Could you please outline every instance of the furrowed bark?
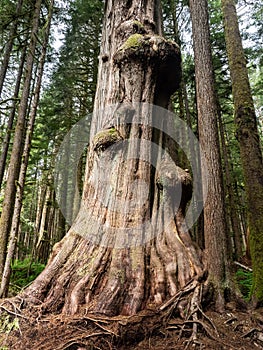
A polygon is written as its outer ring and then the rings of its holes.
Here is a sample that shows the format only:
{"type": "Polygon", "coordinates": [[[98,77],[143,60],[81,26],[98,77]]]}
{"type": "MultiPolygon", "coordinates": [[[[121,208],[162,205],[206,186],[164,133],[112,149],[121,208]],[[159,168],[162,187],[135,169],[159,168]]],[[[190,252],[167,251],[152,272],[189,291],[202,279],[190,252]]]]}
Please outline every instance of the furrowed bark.
{"type": "Polygon", "coordinates": [[[235,1],[231,0],[222,0],[222,7],[224,18],[226,44],[232,83],[232,87],[235,115],[234,119],[236,127],[236,133],[239,144],[242,164],[244,172],[245,187],[247,196],[248,214],[250,235],[249,239],[250,243],[250,250],[253,268],[253,273],[252,300],[255,306],[263,305],[263,257],[262,253],[263,245],[263,167],[262,152],[257,125],[257,120],[252,97],[246,64],[246,59],[242,45],[242,41],[238,25],[235,1]]]}
{"type": "MultiPolygon", "coordinates": [[[[159,6],[159,1],[123,1],[111,0],[106,2],[105,20],[101,48],[97,90],[91,130],[91,137],[85,177],[82,204],[75,222],[65,237],[55,248],[46,269],[25,292],[24,296],[33,300],[42,302],[42,309],[48,312],[74,313],[88,311],[111,315],[132,315],[149,306],[159,305],[174,295],[192,279],[200,277],[204,272],[199,250],[193,244],[190,236],[184,226],[184,216],[187,203],[191,196],[192,187],[190,174],[175,165],[175,152],[170,147],[172,143],[168,136],[162,132],[151,127],[152,115],[152,105],[168,107],[171,94],[178,88],[180,80],[180,53],[177,45],[161,36],[161,24],[159,6]],[[153,152],[154,144],[160,145],[158,152],[153,152]],[[106,175],[107,180],[105,185],[103,181],[106,175]]],[[[161,113],[158,118],[165,118],[161,113]]]]}

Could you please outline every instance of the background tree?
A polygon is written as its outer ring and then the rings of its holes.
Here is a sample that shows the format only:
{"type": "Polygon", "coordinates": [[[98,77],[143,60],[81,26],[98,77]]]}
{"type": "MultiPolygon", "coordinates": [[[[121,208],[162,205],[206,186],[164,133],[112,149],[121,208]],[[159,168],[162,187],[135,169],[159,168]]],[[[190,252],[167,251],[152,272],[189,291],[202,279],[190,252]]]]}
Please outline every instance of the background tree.
{"type": "MultiPolygon", "coordinates": [[[[202,1],[190,1],[190,6],[193,31],[193,38],[195,58],[195,66],[197,97],[200,142],[203,150],[207,166],[207,174],[203,172],[203,177],[207,176],[208,195],[207,196],[204,209],[204,219],[205,247],[207,251],[207,255],[209,275],[209,280],[214,285],[216,293],[215,299],[219,310],[223,310],[224,306],[224,302],[225,286],[231,286],[230,265],[227,243],[227,236],[225,222],[224,200],[220,151],[217,123],[217,107],[212,59],[212,53],[210,44],[208,10],[207,0],[202,1]]],[[[202,158],[200,162],[205,162],[202,158]]]]}
{"type": "Polygon", "coordinates": [[[11,157],[9,165],[9,174],[5,191],[5,194],[0,222],[0,271],[3,272],[8,238],[11,223],[13,207],[14,207],[16,183],[18,179],[21,161],[21,154],[23,146],[23,142],[28,104],[28,100],[30,93],[30,88],[34,63],[34,55],[37,44],[37,33],[39,25],[39,19],[42,1],[40,0],[35,4],[32,22],[32,28],[29,48],[26,61],[26,71],[25,80],[22,91],[17,120],[14,140],[11,157]]]}
{"type": "Polygon", "coordinates": [[[253,266],[253,279],[252,298],[255,305],[263,303],[263,258],[261,253],[263,248],[262,228],[263,226],[263,170],[262,153],[257,125],[257,121],[252,97],[246,64],[246,60],[242,46],[242,42],[239,30],[235,2],[231,0],[222,0],[222,7],[224,15],[225,31],[227,48],[232,84],[233,97],[235,110],[235,120],[237,137],[239,142],[242,163],[244,171],[245,184],[248,206],[250,237],[250,249],[253,266]]]}
{"type": "MultiPolygon", "coordinates": [[[[53,178],[54,158],[62,138],[65,134],[76,121],[92,110],[92,102],[94,98],[96,81],[97,61],[99,50],[102,10],[103,4],[99,1],[84,4],[80,1],[69,4],[65,2],[54,8],[54,13],[49,41],[52,46],[54,42],[54,36],[59,34],[54,30],[58,25],[66,31],[64,44],[60,47],[60,55],[58,56],[55,50],[49,47],[45,64],[45,73],[42,83],[42,93],[37,115],[25,185],[21,219],[19,224],[17,258],[29,261],[39,261],[46,262],[50,253],[52,246],[63,237],[67,229],[65,220],[55,201],[53,186],[53,178]],[[49,208],[44,224],[43,208],[44,197],[49,191],[50,197],[47,201],[49,208]],[[44,229],[39,240],[39,227],[41,221],[44,229]],[[36,250],[35,246],[38,241],[40,249],[36,250]],[[71,103],[72,109],[68,108],[71,103]]],[[[34,61],[34,71],[40,59],[41,47],[47,11],[43,5],[41,14],[38,47],[34,61]]],[[[5,156],[7,163],[1,162],[1,168],[5,174],[1,195],[4,194],[8,163],[10,158],[8,147],[4,147],[5,151],[1,155],[1,160],[5,156]]],[[[14,134],[11,125],[6,126],[3,119],[3,133],[4,145],[8,146],[7,137],[12,143],[14,134]]],[[[18,100],[14,99],[14,107],[10,111],[15,122],[18,100]]],[[[33,83],[30,93],[29,104],[35,97],[33,83]]],[[[21,62],[20,76],[23,77],[22,53],[21,62]]],[[[16,85],[17,96],[18,96],[20,79],[16,85]]],[[[31,30],[30,23],[27,23],[27,32],[31,30]]],[[[18,40],[22,41],[21,32],[18,40]]],[[[28,47],[23,45],[20,50],[28,47]]],[[[26,13],[30,13],[28,6],[26,13]]]]}
{"type": "Polygon", "coordinates": [[[34,97],[31,106],[24,144],[24,147],[22,155],[23,161],[21,166],[19,175],[13,214],[7,254],[2,278],[0,292],[0,297],[7,296],[11,272],[11,263],[14,257],[17,237],[18,233],[24,188],[28,163],[30,152],[32,136],[35,124],[37,109],[39,102],[42,79],[43,79],[43,74],[50,31],[53,9],[53,0],[51,0],[48,10],[42,46],[42,51],[38,65],[37,78],[33,93],[34,97]]]}
{"type": "Polygon", "coordinates": [[[0,110],[1,114],[0,119],[3,141],[1,147],[0,170],[0,186],[3,190],[3,185],[4,175],[7,169],[7,162],[9,145],[11,140],[13,124],[16,116],[17,106],[19,99],[19,94],[25,61],[26,54],[28,47],[28,39],[30,34],[31,22],[32,19],[27,7],[27,3],[22,1],[18,1],[16,6],[10,2],[3,3],[0,16],[2,20],[1,27],[3,46],[1,61],[2,60],[0,76],[0,96],[1,94],[0,110]],[[17,71],[17,75],[13,73],[17,71]],[[7,124],[5,121],[7,118],[7,124]]]}
{"type": "Polygon", "coordinates": [[[21,16],[21,12],[23,1],[24,0],[19,0],[17,3],[15,13],[15,18],[13,22],[12,23],[9,35],[5,49],[2,65],[0,71],[0,97],[2,92],[2,91],[6,74],[8,68],[10,55],[11,55],[12,48],[16,34],[17,31],[18,21],[19,16],[21,16]]]}

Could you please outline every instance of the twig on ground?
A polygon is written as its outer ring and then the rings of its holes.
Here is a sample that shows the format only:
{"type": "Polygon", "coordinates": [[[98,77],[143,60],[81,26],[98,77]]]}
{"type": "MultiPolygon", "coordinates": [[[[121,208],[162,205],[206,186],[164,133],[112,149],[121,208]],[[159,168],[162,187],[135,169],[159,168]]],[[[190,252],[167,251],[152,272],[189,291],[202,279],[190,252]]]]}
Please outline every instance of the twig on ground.
{"type": "Polygon", "coordinates": [[[249,337],[252,333],[256,332],[260,332],[261,331],[257,328],[253,328],[247,332],[241,336],[243,337],[241,338],[244,338],[249,337]]]}
{"type": "Polygon", "coordinates": [[[225,324],[229,324],[237,320],[237,317],[233,316],[234,317],[231,317],[227,320],[223,323],[225,324]]]}
{"type": "Polygon", "coordinates": [[[2,309],[8,313],[17,317],[18,317],[28,320],[28,318],[24,316],[23,315],[16,312],[14,312],[8,309],[2,305],[0,305],[0,309],[2,309]]]}
{"type": "Polygon", "coordinates": [[[216,332],[216,335],[219,336],[217,329],[215,325],[211,319],[206,315],[200,307],[201,306],[197,305],[199,311],[205,319],[209,322],[216,332]]]}

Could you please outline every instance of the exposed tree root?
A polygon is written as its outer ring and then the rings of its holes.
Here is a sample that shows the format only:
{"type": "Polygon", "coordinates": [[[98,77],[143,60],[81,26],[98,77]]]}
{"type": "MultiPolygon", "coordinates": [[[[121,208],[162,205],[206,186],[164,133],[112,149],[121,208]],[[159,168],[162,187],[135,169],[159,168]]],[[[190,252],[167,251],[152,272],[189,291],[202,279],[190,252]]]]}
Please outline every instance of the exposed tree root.
{"type": "MultiPolygon", "coordinates": [[[[72,350],[99,349],[103,350],[136,349],[138,344],[144,344],[145,340],[155,338],[165,346],[170,339],[175,339],[179,345],[178,349],[211,349],[210,345],[215,349],[263,349],[263,329],[262,324],[246,314],[248,321],[244,324],[244,319],[240,322],[240,316],[227,313],[221,316],[215,313],[209,316],[202,309],[202,284],[193,279],[179,292],[157,310],[144,310],[133,316],[123,316],[109,317],[96,314],[86,314],[84,309],[81,314],[74,315],[53,315],[47,317],[39,313],[41,309],[39,306],[28,308],[27,304],[20,298],[3,300],[0,306],[1,313],[0,320],[3,325],[3,318],[9,315],[9,322],[19,319],[19,328],[13,329],[8,336],[0,333],[0,346],[8,346],[13,350],[27,349],[48,350],[72,350]],[[224,333],[231,329],[231,336],[224,333]],[[233,340],[233,334],[237,337],[233,340]],[[216,323],[214,318],[216,315],[216,323]]],[[[159,346],[154,347],[150,346],[141,349],[163,349],[159,346]]]]}

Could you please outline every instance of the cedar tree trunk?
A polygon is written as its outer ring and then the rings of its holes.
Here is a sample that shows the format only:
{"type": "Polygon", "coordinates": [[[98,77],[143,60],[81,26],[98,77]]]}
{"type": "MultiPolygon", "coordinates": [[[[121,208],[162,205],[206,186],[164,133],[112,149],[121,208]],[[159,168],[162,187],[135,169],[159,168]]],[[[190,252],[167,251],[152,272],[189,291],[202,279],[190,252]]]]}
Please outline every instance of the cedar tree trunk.
{"type": "Polygon", "coordinates": [[[178,88],[180,80],[180,54],[177,44],[162,38],[159,0],[130,0],[106,0],[104,25],[99,62],[98,83],[91,132],[91,136],[81,209],[73,225],[65,237],[54,247],[52,255],[45,270],[24,293],[29,299],[43,302],[42,308],[48,312],[63,312],[73,314],[84,310],[111,315],[132,315],[149,306],[159,305],[174,295],[192,279],[203,274],[203,268],[198,250],[193,244],[190,236],[183,226],[185,206],[191,195],[191,178],[189,174],[175,165],[173,159],[173,150],[167,147],[172,144],[164,133],[151,127],[151,108],[148,104],[168,107],[171,94],[178,88]],[[178,187],[183,190],[178,211],[172,216],[178,187]],[[107,178],[107,186],[103,186],[98,170],[102,163],[102,171],[107,178]],[[158,151],[154,160],[148,160],[154,155],[153,144],[160,145],[162,151],[158,151]],[[138,105],[139,101],[147,104],[138,105]],[[105,108],[111,105],[115,108],[105,108]]]}

